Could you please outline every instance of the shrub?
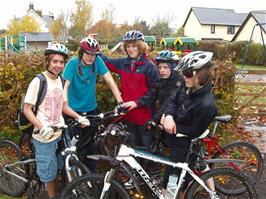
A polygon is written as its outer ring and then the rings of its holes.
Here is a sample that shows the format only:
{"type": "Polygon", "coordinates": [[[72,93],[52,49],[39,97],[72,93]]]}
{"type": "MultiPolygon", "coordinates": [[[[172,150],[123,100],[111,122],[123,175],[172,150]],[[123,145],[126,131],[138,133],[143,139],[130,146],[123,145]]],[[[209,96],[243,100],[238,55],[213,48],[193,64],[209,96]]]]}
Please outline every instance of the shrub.
{"type": "Polygon", "coordinates": [[[246,64],[255,65],[266,65],[266,59],[263,54],[264,52],[263,46],[260,44],[251,43],[249,47],[247,57],[246,55],[246,59],[245,54],[248,46],[248,42],[246,41],[229,42],[225,41],[200,41],[198,46],[197,49],[199,50],[210,51],[214,53],[216,59],[230,59],[235,63],[242,64],[244,60],[245,57],[245,65],[246,64]]]}

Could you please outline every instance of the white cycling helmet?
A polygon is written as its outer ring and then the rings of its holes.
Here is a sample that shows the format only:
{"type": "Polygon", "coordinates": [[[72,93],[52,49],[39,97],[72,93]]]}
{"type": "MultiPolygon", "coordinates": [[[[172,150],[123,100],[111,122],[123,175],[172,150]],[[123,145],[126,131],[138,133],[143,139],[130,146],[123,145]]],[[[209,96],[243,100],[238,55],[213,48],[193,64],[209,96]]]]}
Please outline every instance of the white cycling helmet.
{"type": "Polygon", "coordinates": [[[184,71],[189,69],[194,70],[198,70],[204,67],[208,67],[212,65],[212,58],[213,54],[212,52],[200,51],[194,51],[184,56],[181,61],[175,69],[176,70],[180,71],[184,71]]]}
{"type": "Polygon", "coordinates": [[[68,58],[69,54],[68,50],[63,44],[55,43],[56,44],[52,44],[48,46],[45,50],[45,55],[54,54],[59,54],[63,55],[66,59],[68,58]]]}

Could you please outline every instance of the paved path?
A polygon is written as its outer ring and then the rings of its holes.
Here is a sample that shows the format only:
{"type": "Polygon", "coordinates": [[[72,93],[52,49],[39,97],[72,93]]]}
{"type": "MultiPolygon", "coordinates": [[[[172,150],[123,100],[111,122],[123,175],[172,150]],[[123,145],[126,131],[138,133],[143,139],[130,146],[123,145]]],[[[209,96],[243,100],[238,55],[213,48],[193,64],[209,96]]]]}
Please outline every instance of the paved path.
{"type": "MultiPolygon", "coordinates": [[[[254,144],[259,148],[262,153],[266,153],[266,124],[264,125],[245,125],[244,127],[246,131],[251,132],[249,133],[254,141],[254,144]]],[[[266,199],[266,196],[265,197],[266,199]]]]}

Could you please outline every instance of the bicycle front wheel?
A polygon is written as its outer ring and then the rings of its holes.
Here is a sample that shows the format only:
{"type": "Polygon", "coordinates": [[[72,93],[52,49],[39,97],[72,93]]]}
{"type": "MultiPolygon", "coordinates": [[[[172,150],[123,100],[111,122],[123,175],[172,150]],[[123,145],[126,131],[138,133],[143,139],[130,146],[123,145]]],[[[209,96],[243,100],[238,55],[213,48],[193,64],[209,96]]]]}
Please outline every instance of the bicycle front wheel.
{"type": "Polygon", "coordinates": [[[81,176],[87,174],[91,173],[89,169],[84,165],[86,164],[84,164],[78,160],[73,159],[71,160],[70,160],[69,164],[71,169],[68,171],[67,172],[68,182],[70,182],[76,178],[81,176]]]}
{"type": "Polygon", "coordinates": [[[21,160],[22,156],[22,153],[20,149],[16,144],[11,141],[7,140],[1,140],[0,143],[0,189],[5,193],[11,196],[17,197],[21,196],[24,191],[25,191],[27,187],[27,183],[16,177],[8,172],[12,172],[11,173],[19,176],[24,177],[26,176],[25,171],[25,167],[23,164],[13,165],[6,168],[7,172],[4,172],[3,167],[10,164],[15,163],[21,160]]]}
{"type": "MultiPolygon", "coordinates": [[[[225,168],[220,168],[216,169],[210,170],[199,177],[204,181],[204,182],[212,191],[216,192],[217,197],[221,199],[256,199],[256,191],[254,186],[248,177],[240,173],[233,169],[225,168]],[[236,195],[233,194],[235,189],[244,189],[245,191],[236,195]]],[[[208,192],[195,180],[189,187],[186,195],[186,199],[201,199],[216,198],[211,196],[210,196],[208,192]]]]}
{"type": "Polygon", "coordinates": [[[222,151],[226,154],[225,155],[219,154],[221,153],[216,153],[213,158],[226,158],[231,159],[244,160],[241,162],[231,162],[226,164],[224,163],[216,163],[211,165],[211,168],[215,168],[226,167],[234,168],[239,171],[250,177],[253,183],[255,184],[260,178],[262,174],[263,170],[263,158],[261,153],[257,147],[251,143],[242,141],[237,141],[221,146],[222,151]]]}
{"type": "MultiPolygon", "coordinates": [[[[104,175],[90,174],[88,174],[75,179],[71,183],[67,185],[61,194],[60,199],[83,199],[92,198],[96,199],[100,198],[103,189],[104,181],[104,175]]],[[[130,199],[130,197],[126,190],[117,182],[117,181],[113,180],[111,182],[111,186],[106,194],[105,199],[130,199]]]]}

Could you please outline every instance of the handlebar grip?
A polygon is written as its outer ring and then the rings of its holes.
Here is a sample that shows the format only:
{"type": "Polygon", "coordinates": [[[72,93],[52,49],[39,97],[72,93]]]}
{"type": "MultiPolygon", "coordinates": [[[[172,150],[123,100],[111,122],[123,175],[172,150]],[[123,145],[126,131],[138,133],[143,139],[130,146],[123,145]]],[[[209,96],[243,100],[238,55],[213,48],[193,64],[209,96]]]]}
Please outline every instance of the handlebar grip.
{"type": "Polygon", "coordinates": [[[128,109],[124,107],[121,105],[120,105],[115,108],[118,114],[121,115],[119,114],[124,114],[129,111],[128,110],[128,109]]]}

